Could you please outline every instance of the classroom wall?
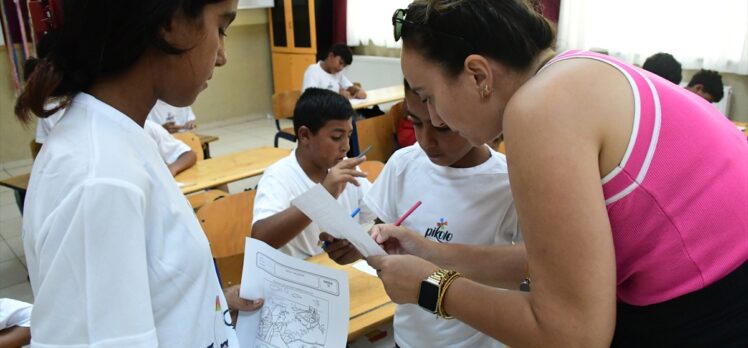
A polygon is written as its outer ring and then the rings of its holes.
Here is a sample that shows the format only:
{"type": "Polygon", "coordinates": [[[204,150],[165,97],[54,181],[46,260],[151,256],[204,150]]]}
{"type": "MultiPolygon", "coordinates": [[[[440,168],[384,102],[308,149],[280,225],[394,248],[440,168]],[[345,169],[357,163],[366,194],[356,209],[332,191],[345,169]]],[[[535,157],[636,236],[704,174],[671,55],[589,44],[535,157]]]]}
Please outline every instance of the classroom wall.
{"type": "MultiPolygon", "coordinates": [[[[272,79],[267,13],[264,9],[240,10],[239,15],[228,31],[226,41],[227,66],[217,68],[207,90],[200,95],[193,106],[198,122],[210,122],[257,114],[265,115],[271,111],[272,79]]],[[[35,124],[25,128],[15,119],[13,112],[15,101],[15,93],[10,76],[10,67],[5,46],[0,46],[0,164],[30,159],[29,141],[34,137],[35,124]]]]}

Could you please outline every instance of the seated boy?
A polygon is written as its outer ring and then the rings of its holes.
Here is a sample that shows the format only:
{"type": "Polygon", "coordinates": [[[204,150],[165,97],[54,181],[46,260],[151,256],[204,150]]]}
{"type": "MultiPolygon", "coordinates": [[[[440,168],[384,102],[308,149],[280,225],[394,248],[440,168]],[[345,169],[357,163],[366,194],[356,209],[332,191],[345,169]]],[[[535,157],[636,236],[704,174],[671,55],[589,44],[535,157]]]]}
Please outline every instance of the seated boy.
{"type": "Polygon", "coordinates": [[[711,103],[716,103],[720,102],[724,94],[724,88],[721,75],[715,71],[702,69],[694,75],[685,88],[695,93],[711,103]]]}
{"type": "Polygon", "coordinates": [[[31,339],[30,332],[30,320],[32,309],[32,305],[28,303],[7,298],[0,298],[0,347],[21,347],[29,344],[31,339]]]}
{"type": "Polygon", "coordinates": [[[361,99],[366,99],[366,92],[360,87],[356,86],[343,75],[342,71],[346,66],[351,65],[353,59],[351,50],[345,44],[339,43],[331,46],[328,51],[326,58],[308,67],[305,72],[302,87],[302,92],[309,88],[320,88],[329,90],[340,94],[348,99],[354,98],[361,99]]]}
{"type": "Polygon", "coordinates": [[[657,53],[647,58],[642,67],[643,69],[651,72],[677,85],[679,85],[682,79],[682,68],[680,63],[671,55],[667,53],[657,53]]]}
{"type": "MultiPolygon", "coordinates": [[[[349,149],[349,141],[352,131],[352,119],[353,111],[350,103],[343,97],[332,91],[310,87],[303,93],[295,106],[293,118],[294,128],[298,139],[296,149],[287,157],[268,167],[258,184],[253,215],[252,237],[261,240],[296,258],[305,258],[324,252],[318,245],[320,228],[295,207],[290,202],[320,182],[347,211],[352,211],[361,206],[363,197],[371,185],[367,180],[364,173],[358,171],[356,166],[363,162],[366,158],[344,158],[349,149]]],[[[373,217],[369,210],[363,209],[357,218],[360,223],[372,222],[373,217]]]]}
{"type": "Polygon", "coordinates": [[[185,144],[172,136],[162,127],[156,123],[149,120],[145,120],[144,129],[156,143],[159,153],[169,169],[172,175],[175,176],[179,173],[189,168],[195,164],[197,160],[197,155],[185,144]]]}
{"type": "MultiPolygon", "coordinates": [[[[444,126],[432,126],[427,108],[418,95],[411,90],[406,82],[405,96],[408,118],[413,122],[417,144],[399,150],[393,154],[364,199],[365,205],[384,222],[393,223],[416,201],[422,201],[422,205],[403,222],[402,226],[419,233],[411,238],[453,249],[441,255],[452,260],[438,259],[420,255],[441,266],[456,269],[472,279],[492,285],[500,285],[492,280],[500,271],[503,261],[496,256],[501,254],[486,249],[479,253],[454,251],[462,245],[490,245],[516,249],[514,255],[521,259],[524,253],[523,245],[510,246],[520,240],[516,213],[511,193],[505,156],[485,146],[473,146],[457,133],[444,126]],[[472,271],[460,266],[462,264],[482,264],[484,270],[472,271]]],[[[459,321],[440,319],[414,304],[397,305],[394,321],[394,334],[397,345],[404,348],[417,347],[503,347],[503,344],[459,321]]],[[[331,243],[326,248],[330,257],[340,263],[350,262],[361,256],[350,246],[341,246],[342,240],[336,240],[323,233],[320,238],[331,243]]],[[[509,285],[516,288],[522,278],[522,267],[515,272],[517,281],[509,285]]]]}
{"type": "Polygon", "coordinates": [[[190,106],[184,107],[176,107],[168,104],[158,99],[148,116],[148,119],[162,126],[170,133],[175,133],[184,130],[190,130],[196,128],[197,126],[195,122],[196,117],[190,106]]]}

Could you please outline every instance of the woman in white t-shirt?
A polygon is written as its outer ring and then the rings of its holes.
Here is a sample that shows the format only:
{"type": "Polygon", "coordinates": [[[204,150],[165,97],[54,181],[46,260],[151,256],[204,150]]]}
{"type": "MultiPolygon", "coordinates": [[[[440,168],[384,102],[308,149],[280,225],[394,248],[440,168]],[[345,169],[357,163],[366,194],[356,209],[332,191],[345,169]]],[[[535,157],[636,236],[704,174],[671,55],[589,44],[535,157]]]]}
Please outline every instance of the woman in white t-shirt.
{"type": "MultiPolygon", "coordinates": [[[[65,2],[64,23],[56,10],[49,22],[58,24],[40,41],[41,60],[15,106],[20,121],[29,122],[31,110],[40,111],[50,98],[62,98],[65,114],[48,138],[33,166],[22,229],[29,274],[35,301],[31,319],[32,345],[50,347],[116,346],[121,347],[237,347],[229,309],[256,310],[262,302],[240,300],[237,286],[222,291],[216,275],[208,242],[198,222],[143,127],[147,115],[158,98],[175,105],[190,105],[204,88],[215,67],[224,65],[223,35],[236,14],[237,1],[184,1],[147,0],[137,1],[107,1],[65,2]]],[[[53,110],[38,116],[48,116],[53,110]]]]}

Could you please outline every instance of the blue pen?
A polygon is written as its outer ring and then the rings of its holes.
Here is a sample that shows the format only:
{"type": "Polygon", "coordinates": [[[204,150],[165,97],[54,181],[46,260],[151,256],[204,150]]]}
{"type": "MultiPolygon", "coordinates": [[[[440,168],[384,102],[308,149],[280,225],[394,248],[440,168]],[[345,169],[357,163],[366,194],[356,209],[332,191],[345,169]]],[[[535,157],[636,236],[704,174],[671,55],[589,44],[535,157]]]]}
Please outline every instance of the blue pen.
{"type": "MultiPolygon", "coordinates": [[[[360,206],[351,213],[351,217],[354,218],[361,210],[360,206]]],[[[329,242],[327,241],[323,241],[322,244],[322,248],[325,249],[329,246],[329,242]]]]}

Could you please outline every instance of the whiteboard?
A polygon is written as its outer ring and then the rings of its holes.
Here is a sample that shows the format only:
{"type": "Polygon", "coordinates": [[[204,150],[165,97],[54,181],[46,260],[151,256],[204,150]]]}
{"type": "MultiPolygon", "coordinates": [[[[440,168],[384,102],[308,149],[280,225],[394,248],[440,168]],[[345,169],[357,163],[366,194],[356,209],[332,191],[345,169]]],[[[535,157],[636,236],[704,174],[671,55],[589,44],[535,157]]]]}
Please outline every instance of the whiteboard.
{"type": "Polygon", "coordinates": [[[274,1],[272,0],[239,0],[238,5],[238,9],[246,9],[261,8],[274,7],[274,1]]]}

